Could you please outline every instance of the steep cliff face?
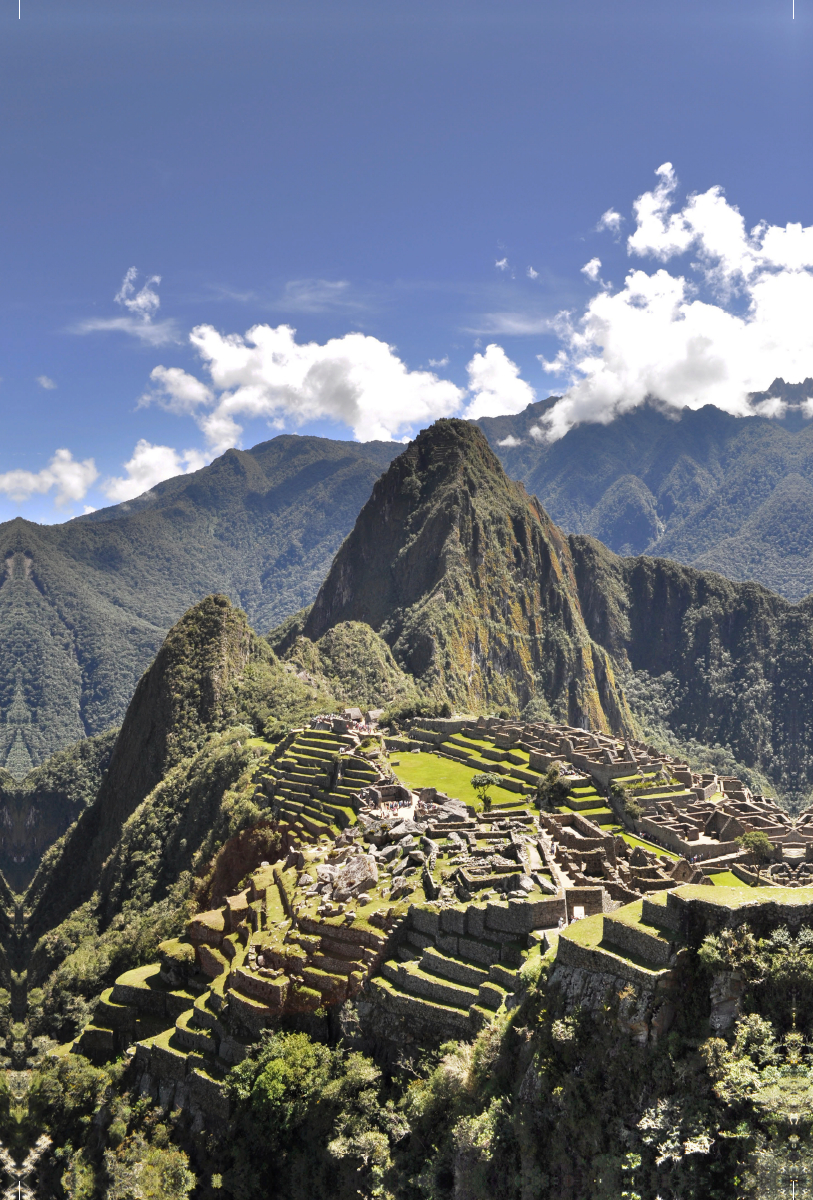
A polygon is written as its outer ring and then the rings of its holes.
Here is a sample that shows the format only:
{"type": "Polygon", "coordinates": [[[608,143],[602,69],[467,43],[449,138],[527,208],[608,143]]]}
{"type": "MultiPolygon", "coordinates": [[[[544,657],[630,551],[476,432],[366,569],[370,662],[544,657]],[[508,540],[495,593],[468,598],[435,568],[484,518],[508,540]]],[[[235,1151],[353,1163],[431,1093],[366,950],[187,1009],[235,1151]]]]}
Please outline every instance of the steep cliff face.
{"type": "Polygon", "coordinates": [[[341,622],[364,621],[386,640],[399,664],[426,690],[436,690],[462,706],[547,704],[574,723],[621,730],[629,722],[624,703],[616,688],[608,655],[590,639],[581,612],[568,542],[522,485],[508,479],[479,429],[460,420],[443,420],[422,432],[379,480],[335,560],[304,625],[303,634],[314,642],[341,622]]]}
{"type": "Polygon", "coordinates": [[[785,791],[802,796],[813,783],[811,736],[813,729],[813,604],[793,605],[757,584],[734,583],[714,573],[695,570],[664,559],[617,557],[592,538],[573,536],[569,539],[584,619],[593,638],[617,661],[669,682],[669,725],[707,745],[729,746],[739,761],[767,772],[785,791]]]}
{"type": "Polygon", "coordinates": [[[172,767],[195,754],[208,734],[233,723],[236,711],[236,688],[249,661],[272,655],[250,628],[244,613],[232,607],[225,596],[210,596],[187,612],[168,635],[152,666],[140,680],[115,744],[108,769],[94,802],[87,808],[47,858],[26,895],[33,931],[59,922],[76,904],[84,902],[98,885],[104,863],[119,838],[126,820],[172,767]]]}

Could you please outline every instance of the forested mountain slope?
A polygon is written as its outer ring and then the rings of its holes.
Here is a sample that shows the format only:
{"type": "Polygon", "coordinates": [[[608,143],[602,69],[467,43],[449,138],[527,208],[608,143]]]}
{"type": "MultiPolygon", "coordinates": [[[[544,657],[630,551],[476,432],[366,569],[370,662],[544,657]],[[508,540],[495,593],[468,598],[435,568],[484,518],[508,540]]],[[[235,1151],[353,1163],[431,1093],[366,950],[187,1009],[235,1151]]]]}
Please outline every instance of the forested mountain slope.
{"type": "Polygon", "coordinates": [[[0,664],[0,762],[18,779],[50,754],[84,736],[97,734],[120,722],[138,680],[159,647],[167,630],[192,603],[213,592],[223,592],[246,611],[254,626],[263,631],[312,600],[342,539],[347,535],[374,482],[397,448],[394,444],[341,442],[285,435],[246,451],[230,450],[203,470],[166,481],[136,500],[61,525],[41,526],[19,519],[0,526],[0,641],[5,649],[0,664]]]}
{"type": "Polygon", "coordinates": [[[733,417],[712,406],[671,415],[646,404],[606,425],[585,424],[574,427],[560,440],[549,445],[531,433],[553,400],[540,401],[514,417],[484,418],[478,421],[510,477],[522,480],[564,531],[593,535],[619,554],[664,556],[738,580],[754,580],[796,602],[813,591],[813,424],[802,416],[801,402],[813,393],[813,381],[790,386],[778,379],[761,398],[785,399],[791,405],[783,419],[733,417]]]}

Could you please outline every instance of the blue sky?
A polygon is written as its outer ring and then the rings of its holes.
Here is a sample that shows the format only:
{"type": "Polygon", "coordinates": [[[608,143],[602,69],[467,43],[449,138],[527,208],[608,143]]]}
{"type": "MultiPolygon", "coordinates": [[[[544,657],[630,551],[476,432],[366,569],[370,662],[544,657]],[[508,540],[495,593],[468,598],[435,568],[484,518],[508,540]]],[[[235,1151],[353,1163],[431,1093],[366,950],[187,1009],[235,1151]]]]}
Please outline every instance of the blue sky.
{"type": "Polygon", "coordinates": [[[511,411],[554,392],[570,396],[546,436],[556,436],[577,419],[605,420],[655,390],[673,405],[711,401],[744,413],[747,388],[767,387],[782,362],[788,378],[813,374],[813,342],[804,317],[812,257],[804,230],[813,224],[812,73],[813,0],[780,0],[666,3],[631,0],[408,0],[287,0],[21,0],[5,0],[0,13],[0,406],[0,515],[58,521],[133,493],[165,473],[195,467],[232,441],[247,447],[284,429],[347,436],[406,436],[443,412],[511,411]],[[741,367],[742,345],[767,344],[786,313],[794,330],[741,367]],[[642,194],[652,197],[649,227],[632,206],[642,194]],[[250,343],[234,341],[259,324],[268,332],[250,343]],[[776,249],[789,222],[804,228],[776,249]],[[686,200],[694,193],[711,198],[704,208],[686,200]]]}

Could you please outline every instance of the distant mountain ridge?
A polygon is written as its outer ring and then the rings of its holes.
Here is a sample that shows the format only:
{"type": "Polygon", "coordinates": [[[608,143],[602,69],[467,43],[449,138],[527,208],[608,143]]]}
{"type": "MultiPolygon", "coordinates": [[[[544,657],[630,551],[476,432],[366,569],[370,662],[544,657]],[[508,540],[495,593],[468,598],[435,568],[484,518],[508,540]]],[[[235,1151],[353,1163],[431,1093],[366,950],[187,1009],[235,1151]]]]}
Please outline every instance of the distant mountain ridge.
{"type": "Polygon", "coordinates": [[[139,679],[153,659],[169,627],[194,603],[212,592],[224,592],[247,613],[253,625],[263,632],[313,599],[343,538],[348,534],[379,473],[402,447],[396,443],[360,443],[284,435],[245,451],[231,450],[198,472],[168,480],[137,499],[60,525],[42,526],[19,519],[0,525],[0,644],[0,763],[19,779],[54,752],[83,737],[97,734],[120,722],[139,679]]]}
{"type": "Polygon", "coordinates": [[[675,414],[647,403],[606,425],[581,423],[554,444],[536,439],[532,432],[556,398],[540,401],[516,416],[479,419],[481,427],[509,475],[522,481],[565,532],[589,534],[620,554],[665,557],[703,569],[715,570],[735,581],[755,580],[795,603],[813,592],[813,422],[805,417],[801,402],[813,393],[813,379],[793,386],[778,380],[755,400],[783,400],[789,405],[784,418],[733,417],[712,406],[675,414]]]}

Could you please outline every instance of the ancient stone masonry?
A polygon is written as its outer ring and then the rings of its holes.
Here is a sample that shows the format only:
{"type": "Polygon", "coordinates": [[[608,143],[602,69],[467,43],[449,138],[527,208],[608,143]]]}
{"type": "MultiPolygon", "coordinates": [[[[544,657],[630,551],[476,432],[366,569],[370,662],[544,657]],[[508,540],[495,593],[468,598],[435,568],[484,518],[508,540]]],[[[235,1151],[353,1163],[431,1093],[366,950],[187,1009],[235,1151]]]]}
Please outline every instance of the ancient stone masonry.
{"type": "Polygon", "coordinates": [[[470,1037],[522,996],[527,962],[558,947],[554,974],[572,1002],[589,1006],[621,979],[627,1024],[641,1038],[655,1037],[667,1027],[679,917],[671,899],[686,882],[693,897],[714,893],[708,873],[715,868],[668,856],[623,830],[594,767],[623,766],[625,783],[665,838],[663,812],[682,815],[709,806],[701,837],[686,842],[728,849],[734,829],[765,827],[787,853],[813,823],[803,819],[798,832],[772,803],[748,795],[735,780],[700,781],[675,762],[649,749],[557,725],[520,726],[493,719],[425,720],[398,743],[401,748],[425,747],[501,778],[500,797],[481,810],[429,787],[415,792],[395,777],[381,737],[350,713],[291,731],[257,768],[255,798],[273,819],[281,841],[278,861],[257,863],[242,891],[190,919],[185,937],[161,944],[159,961],[125,973],[102,996],[93,1019],[71,1045],[58,1050],[105,1058],[124,1053],[134,1057],[142,1088],[166,1104],[190,1108],[199,1124],[228,1113],[224,1076],[262,1032],[283,1022],[349,1022],[364,1045],[395,1056],[403,1046],[470,1037]],[[540,772],[557,763],[565,802],[548,812],[536,807],[540,772]],[[717,791],[701,800],[696,793],[713,785],[717,791]]]}
{"type": "MultiPolygon", "coordinates": [[[[610,914],[590,917],[571,926],[559,935],[550,986],[560,990],[570,1011],[580,1008],[597,1013],[614,1010],[619,1025],[641,1043],[655,1042],[668,1032],[680,1001],[680,963],[687,950],[696,950],[705,936],[747,925],[757,937],[765,937],[780,926],[788,929],[791,936],[813,921],[813,890],[710,888],[687,885],[625,906],[610,914]]],[[[739,1015],[743,981],[734,973],[723,971],[710,978],[711,1029],[718,1034],[725,1032],[739,1015]]]]}
{"type": "MultiPolygon", "coordinates": [[[[501,775],[500,788],[507,792],[528,792],[529,781],[555,766],[570,789],[559,813],[586,814],[594,825],[620,825],[693,864],[701,864],[706,875],[736,867],[745,883],[754,881],[745,869],[747,857],[736,840],[748,831],[762,829],[774,847],[774,864],[768,870],[768,879],[787,886],[802,886],[813,877],[813,808],[794,820],[770,798],[754,794],[737,778],[691,771],[686,764],[647,745],[565,725],[542,722],[524,725],[495,718],[422,719],[404,738],[386,740],[395,748],[404,750],[427,749],[481,771],[488,771],[501,775]],[[642,815],[631,819],[623,810],[620,794],[636,801],[642,815]]],[[[586,836],[574,820],[566,822],[573,833],[586,836]]]]}

